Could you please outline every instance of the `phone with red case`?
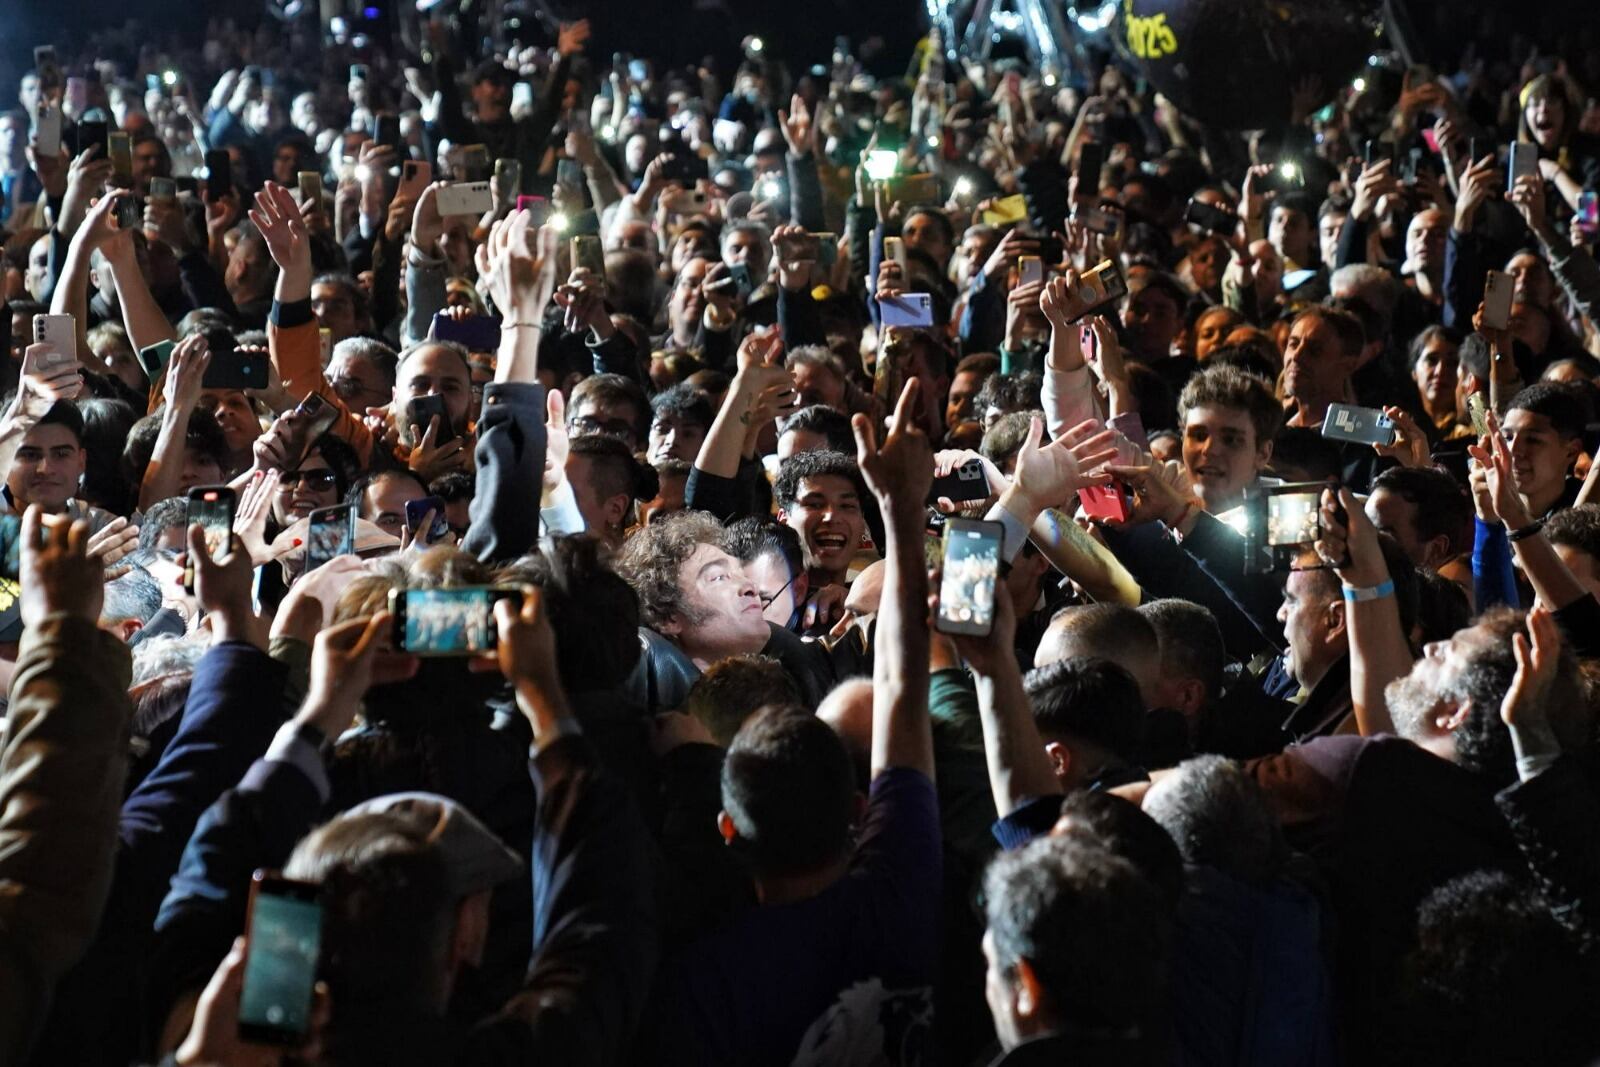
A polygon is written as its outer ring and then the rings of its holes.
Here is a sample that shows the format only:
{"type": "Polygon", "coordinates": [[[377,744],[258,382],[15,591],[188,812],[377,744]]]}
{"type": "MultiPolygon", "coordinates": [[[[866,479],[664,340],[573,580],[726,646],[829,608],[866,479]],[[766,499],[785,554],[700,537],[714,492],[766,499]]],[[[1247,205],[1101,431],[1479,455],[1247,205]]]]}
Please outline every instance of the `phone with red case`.
{"type": "Polygon", "coordinates": [[[1078,492],[1081,507],[1086,517],[1103,521],[1127,522],[1133,509],[1131,495],[1121,482],[1114,480],[1106,485],[1082,487],[1078,492]]]}

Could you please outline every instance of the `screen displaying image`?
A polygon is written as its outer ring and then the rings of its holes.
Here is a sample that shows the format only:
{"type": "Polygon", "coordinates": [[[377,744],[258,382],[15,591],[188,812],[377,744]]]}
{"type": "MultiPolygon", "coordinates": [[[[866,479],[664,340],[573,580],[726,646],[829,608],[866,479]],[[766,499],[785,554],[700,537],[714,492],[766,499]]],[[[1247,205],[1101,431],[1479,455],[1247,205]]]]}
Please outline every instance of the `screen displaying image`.
{"type": "Polygon", "coordinates": [[[1313,493],[1298,493],[1267,496],[1267,544],[1275,546],[1303,544],[1316,540],[1320,530],[1318,495],[1313,493]]]}
{"type": "Polygon", "coordinates": [[[322,912],[317,901],[261,892],[254,899],[240,1006],[240,1022],[302,1034],[309,1028],[311,1003],[319,952],[322,912]]]}
{"type": "Polygon", "coordinates": [[[326,515],[321,511],[313,513],[308,525],[306,555],[307,568],[311,569],[336,557],[354,552],[353,522],[353,510],[345,506],[335,509],[327,509],[326,515]]]}
{"type": "Polygon", "coordinates": [[[952,529],[945,541],[939,612],[950,622],[987,632],[992,623],[996,582],[998,575],[998,545],[993,537],[983,530],[952,529]]]}
{"type": "Polygon", "coordinates": [[[213,561],[217,561],[228,552],[231,537],[232,503],[231,498],[223,494],[207,493],[204,498],[191,497],[188,504],[189,522],[201,525],[208,554],[213,561]]]}
{"type": "Polygon", "coordinates": [[[439,655],[491,652],[497,645],[497,631],[492,610],[492,599],[488,589],[412,590],[406,593],[404,642],[406,650],[439,655]]]}

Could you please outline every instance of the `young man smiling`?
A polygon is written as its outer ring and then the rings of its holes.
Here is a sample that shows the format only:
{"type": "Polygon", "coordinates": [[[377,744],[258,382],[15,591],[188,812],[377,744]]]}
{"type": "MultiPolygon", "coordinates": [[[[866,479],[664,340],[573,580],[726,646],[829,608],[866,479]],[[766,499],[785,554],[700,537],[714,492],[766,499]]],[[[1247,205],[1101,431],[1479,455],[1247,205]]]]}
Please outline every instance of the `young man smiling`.
{"type": "Polygon", "coordinates": [[[1510,451],[1514,484],[1530,515],[1541,519],[1572,505],[1582,483],[1568,474],[1582,449],[1581,434],[1590,417],[1587,403],[1577,391],[1558,383],[1542,382],[1529,386],[1513,397],[1501,425],[1510,451]]]}
{"type": "Polygon", "coordinates": [[[774,485],[779,521],[800,536],[812,589],[828,584],[848,584],[848,570],[867,528],[862,504],[866,496],[865,484],[854,460],[838,452],[821,451],[800,453],[783,462],[774,485]]]}

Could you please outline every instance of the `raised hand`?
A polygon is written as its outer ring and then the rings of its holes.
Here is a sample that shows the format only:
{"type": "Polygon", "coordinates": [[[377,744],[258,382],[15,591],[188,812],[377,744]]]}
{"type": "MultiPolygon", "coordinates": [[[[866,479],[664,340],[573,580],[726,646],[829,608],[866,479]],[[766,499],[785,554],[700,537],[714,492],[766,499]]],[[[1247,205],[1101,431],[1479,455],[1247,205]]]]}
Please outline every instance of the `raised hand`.
{"type": "Polygon", "coordinates": [[[421,439],[412,449],[407,460],[407,466],[427,484],[446,473],[464,469],[468,453],[464,452],[465,438],[458,436],[441,444],[437,443],[439,428],[439,415],[432,415],[421,439]]]}
{"type": "Polygon", "coordinates": [[[273,260],[284,274],[303,279],[308,292],[312,267],[309,233],[299,207],[290,191],[269,181],[255,196],[255,207],[248,212],[250,219],[262,234],[273,260]]]}
{"type": "Polygon", "coordinates": [[[558,720],[567,714],[567,706],[560,676],[555,637],[542,603],[543,590],[524,586],[520,607],[507,598],[493,605],[499,634],[495,660],[502,674],[513,686],[519,707],[532,726],[535,742],[556,731],[558,720]]]}
{"type": "Polygon", "coordinates": [[[815,129],[810,112],[803,98],[798,94],[793,94],[788,112],[780,109],[779,117],[783,134],[791,152],[796,156],[806,156],[814,149],[815,129]]]}
{"type": "Polygon", "coordinates": [[[913,521],[922,513],[933,476],[933,453],[927,437],[917,426],[914,414],[919,401],[919,379],[911,378],[905,383],[881,445],[877,443],[871,420],[864,414],[853,415],[852,424],[856,439],[858,464],[866,482],[885,512],[902,521],[913,521]]]}
{"type": "Polygon", "coordinates": [[[1170,528],[1178,529],[1193,519],[1195,512],[1201,510],[1201,503],[1195,494],[1182,463],[1177,461],[1144,465],[1107,465],[1106,470],[1129,488],[1134,494],[1132,511],[1125,525],[1132,526],[1151,521],[1161,521],[1170,528]]]}
{"type": "Polygon", "coordinates": [[[18,390],[6,415],[6,422],[16,421],[30,427],[40,419],[59,401],[75,399],[85,386],[80,364],[77,360],[60,358],[60,354],[52,345],[36,343],[25,348],[18,390]]]}
{"type": "Polygon", "coordinates": [[[1482,470],[1486,490],[1493,510],[1508,529],[1515,530],[1528,526],[1533,519],[1515,485],[1509,448],[1494,413],[1487,414],[1490,431],[1478,444],[1468,444],[1468,452],[1482,470]]]}
{"type": "Polygon", "coordinates": [[[50,615],[61,614],[94,624],[98,622],[103,604],[104,570],[103,564],[88,553],[89,524],[82,520],[70,521],[62,516],[47,516],[35,505],[29,505],[22,518],[19,578],[21,618],[25,627],[37,627],[50,615]]]}
{"type": "MultiPolygon", "coordinates": [[[[90,536],[87,549],[89,555],[99,560],[103,567],[113,568],[123,559],[138,550],[139,527],[123,517],[118,517],[90,536]]],[[[127,567],[119,568],[125,572],[127,567]]]]}
{"type": "Polygon", "coordinates": [[[281,474],[280,468],[274,465],[264,470],[258,469],[252,472],[240,495],[232,529],[254,565],[269,563],[272,557],[265,539],[266,526],[281,474]]]}
{"type": "Polygon", "coordinates": [[[1101,429],[1092,419],[1073,427],[1056,440],[1041,447],[1044,429],[1041,417],[1035,416],[1030,420],[1029,431],[1017,455],[1012,484],[1007,495],[1008,510],[1015,504],[1020,517],[1029,521],[1048,508],[1066,506],[1072,494],[1086,486],[1106,483],[1108,475],[1096,469],[1117,457],[1114,431],[1101,429]]]}
{"type": "Polygon", "coordinates": [[[547,394],[546,448],[543,475],[543,493],[547,497],[558,489],[566,479],[565,466],[570,448],[570,442],[565,420],[565,401],[559,389],[551,389],[547,394]]]}
{"type": "Polygon", "coordinates": [[[1332,568],[1345,584],[1355,587],[1369,587],[1379,585],[1390,577],[1388,567],[1383,557],[1376,530],[1360,502],[1348,488],[1341,487],[1336,493],[1331,487],[1323,491],[1320,503],[1320,535],[1313,546],[1319,557],[1332,568]]]}
{"type": "Polygon", "coordinates": [[[1460,179],[1460,191],[1454,207],[1454,229],[1461,234],[1469,232],[1480,207],[1499,189],[1500,172],[1493,154],[1471,163],[1460,179]]]}
{"type": "Polygon", "coordinates": [[[1399,180],[1392,172],[1391,160],[1383,158],[1363,167],[1357,180],[1351,208],[1351,218],[1360,221],[1370,219],[1375,213],[1379,202],[1383,197],[1397,194],[1401,188],[1399,180]]]}
{"type": "Polygon", "coordinates": [[[330,740],[345,731],[353,721],[363,696],[371,684],[404,680],[415,674],[419,663],[415,657],[392,651],[392,616],[384,610],[368,618],[351,619],[323,630],[316,637],[311,658],[310,683],[305,703],[295,719],[315,726],[330,740]]]}
{"type": "Polygon", "coordinates": [[[171,412],[185,412],[194,410],[203,390],[203,378],[212,356],[204,333],[195,333],[177,343],[174,349],[163,386],[163,398],[171,412]]]}
{"type": "Polygon", "coordinates": [[[264,648],[268,634],[265,620],[257,618],[251,606],[254,566],[240,539],[229,531],[227,551],[220,560],[213,561],[207,544],[204,528],[196,522],[187,530],[187,551],[180,559],[180,565],[192,572],[194,589],[199,604],[211,613],[213,632],[217,640],[248,640],[264,648]]]}
{"type": "Polygon", "coordinates": [[[1374,444],[1373,448],[1378,454],[1395,459],[1401,466],[1414,468],[1430,466],[1431,454],[1427,438],[1410,413],[1399,407],[1385,406],[1383,411],[1393,424],[1396,434],[1395,441],[1390,445],[1374,444]]]}
{"type": "Polygon", "coordinates": [[[1501,718],[1508,728],[1522,732],[1548,726],[1546,699],[1559,667],[1562,640],[1559,628],[1550,609],[1538,602],[1528,612],[1526,621],[1530,637],[1519,633],[1513,635],[1513,647],[1517,668],[1500,708],[1501,718]]]}
{"type": "Polygon", "coordinates": [[[588,19],[581,19],[574,22],[561,24],[558,32],[557,51],[564,58],[581,52],[590,35],[590,27],[588,19]]]}

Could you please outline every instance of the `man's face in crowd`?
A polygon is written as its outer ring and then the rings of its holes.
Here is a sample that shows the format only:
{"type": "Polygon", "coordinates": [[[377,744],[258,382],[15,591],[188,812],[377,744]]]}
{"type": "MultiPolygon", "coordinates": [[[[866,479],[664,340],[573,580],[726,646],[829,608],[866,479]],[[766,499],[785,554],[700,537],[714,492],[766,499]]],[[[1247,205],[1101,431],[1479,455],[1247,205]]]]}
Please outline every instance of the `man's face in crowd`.
{"type": "Polygon", "coordinates": [[[508,82],[491,79],[483,79],[474,84],[471,93],[478,121],[488,123],[497,123],[506,119],[509,115],[513,90],[508,82]]]}
{"type": "Polygon", "coordinates": [[[1381,487],[1373,490],[1365,503],[1365,511],[1369,519],[1378,530],[1391,535],[1414,565],[1434,570],[1446,560],[1433,558],[1433,548],[1421,542],[1415,525],[1417,506],[1395,492],[1381,487]]]}
{"type": "Polygon", "coordinates": [[[352,295],[343,285],[327,282],[314,283],[311,289],[312,309],[320,327],[330,330],[332,342],[336,343],[356,334],[359,325],[356,320],[356,304],[352,295]]]}
{"type": "MultiPolygon", "coordinates": [[[[29,250],[25,280],[25,287],[29,295],[36,299],[43,293],[48,270],[50,239],[47,235],[34,242],[29,250]]],[[[24,337],[31,338],[31,333],[24,334],[13,331],[13,339],[24,337]]],[[[13,316],[13,323],[23,315],[19,313],[13,316]]]]}
{"type": "Polygon", "coordinates": [[[142,192],[148,192],[150,178],[160,175],[163,159],[161,145],[156,141],[147,139],[132,146],[132,157],[134,188],[142,192]]]}
{"type": "Polygon", "coordinates": [[[385,380],[377,365],[367,356],[346,350],[334,352],[327,369],[327,376],[335,391],[357,413],[362,413],[369,407],[380,407],[392,400],[393,388],[385,380]]]}
{"type": "Polygon", "coordinates": [[[829,443],[825,435],[809,430],[795,428],[781,433],[777,443],[777,457],[780,461],[803,452],[828,450],[829,443]]]}
{"type": "Polygon", "coordinates": [[[953,434],[961,423],[976,420],[977,414],[974,409],[974,402],[984,380],[981,374],[971,371],[962,371],[953,378],[947,400],[945,414],[946,429],[953,434]]]}
{"type": "Polygon", "coordinates": [[[35,116],[41,97],[41,82],[37,74],[31,72],[23,75],[20,81],[18,95],[19,102],[28,115],[35,116]]]}
{"type": "Polygon", "coordinates": [[[1334,601],[1338,594],[1336,590],[1330,591],[1326,572],[1310,570],[1291,570],[1285,584],[1284,599],[1277,616],[1284,628],[1289,651],[1290,666],[1301,685],[1308,688],[1316,684],[1347,647],[1347,641],[1342,631],[1336,635],[1332,632],[1336,625],[1334,601]]]}
{"type": "Polygon", "coordinates": [[[858,491],[850,479],[836,475],[821,475],[800,480],[794,504],[780,513],[779,520],[799,534],[807,567],[842,578],[861,542],[866,526],[858,491]]]}
{"type": "Polygon", "coordinates": [[[674,332],[691,333],[704,313],[705,301],[701,287],[706,274],[712,267],[711,261],[706,259],[696,259],[690,261],[679,273],[670,298],[669,313],[674,332]]]}
{"type": "Polygon", "coordinates": [[[639,413],[631,403],[607,401],[590,394],[568,409],[568,429],[573,435],[592,434],[606,434],[621,440],[635,453],[640,449],[636,428],[639,420],[639,413]]]}
{"type": "Polygon", "coordinates": [[[1543,308],[1550,306],[1554,295],[1555,281],[1543,257],[1525,250],[1513,256],[1506,265],[1506,272],[1512,275],[1514,281],[1513,302],[1530,304],[1543,308]]]}
{"type": "Polygon", "coordinates": [[[20,168],[25,162],[24,148],[27,140],[27,134],[24,122],[17,115],[7,115],[0,118],[0,165],[9,168],[20,168]]]}
{"type": "Polygon", "coordinates": [[[1219,237],[1207,236],[1188,255],[1191,273],[1195,286],[1202,290],[1216,290],[1221,286],[1223,273],[1229,261],[1227,246],[1219,237]]]}
{"type": "Polygon", "coordinates": [[[649,462],[658,463],[668,459],[680,459],[692,463],[697,457],[708,428],[699,422],[687,419],[678,412],[664,411],[654,415],[649,431],[649,462]]]}
{"type": "Polygon", "coordinates": [[[332,468],[318,451],[313,450],[296,471],[283,473],[273,503],[274,518],[281,525],[287,526],[296,520],[308,516],[314,509],[332,506],[338,502],[337,482],[332,468]]]}
{"type": "Polygon", "coordinates": [[[699,546],[680,567],[678,584],[685,603],[685,616],[676,617],[669,625],[683,649],[699,663],[709,663],[730,655],[759,652],[771,635],[756,588],[746,575],[740,561],[719,547],[704,544],[699,546]]]}
{"type": "Polygon", "coordinates": [[[1184,463],[1207,510],[1214,513],[1231,507],[1238,503],[1246,487],[1252,484],[1271,454],[1271,443],[1258,444],[1254,427],[1246,410],[1202,404],[1185,411],[1182,451],[1184,463]]]}
{"type": "Polygon", "coordinates": [[[1578,438],[1564,441],[1552,425],[1549,416],[1514,407],[1505,416],[1502,428],[1511,453],[1513,480],[1519,493],[1542,504],[1560,494],[1571,465],[1576,458],[1580,445],[1578,438]]]}
{"type": "Polygon", "coordinates": [[[425,345],[407,357],[398,371],[395,392],[396,401],[402,409],[410,400],[427,395],[441,395],[456,432],[464,435],[467,431],[467,418],[471,397],[470,371],[457,353],[441,345],[425,345]]]}
{"type": "Polygon", "coordinates": [[[1532,304],[1514,303],[1509,318],[1509,329],[1514,339],[1523,343],[1536,355],[1543,355],[1550,342],[1552,328],[1549,314],[1543,309],[1532,304]]]}
{"type": "Polygon", "coordinates": [[[1283,387],[1286,397],[1307,402],[1331,402],[1342,396],[1345,383],[1354,371],[1359,355],[1346,355],[1342,350],[1338,336],[1333,327],[1319,316],[1305,316],[1293,322],[1285,349],[1283,387]]]}
{"type": "Polygon", "coordinates": [[[87,456],[78,439],[67,427],[54,424],[41,424],[28,431],[16,453],[7,483],[18,511],[35,503],[48,513],[60,512],[74,495],[85,468],[87,456]]]}
{"type": "Polygon", "coordinates": [[[1443,270],[1446,239],[1450,222],[1443,212],[1435,208],[1430,208],[1415,215],[1407,228],[1406,241],[1407,258],[1414,270],[1432,273],[1443,270]]]}
{"type": "Polygon", "coordinates": [[[381,477],[369,483],[363,491],[359,510],[360,516],[372,522],[387,533],[399,538],[404,526],[406,504],[413,500],[420,500],[426,495],[411,477],[381,477]]]}
{"type": "Polygon", "coordinates": [[[1148,286],[1130,296],[1123,314],[1123,323],[1128,332],[1129,347],[1135,356],[1148,360],[1158,360],[1168,356],[1182,325],[1181,310],[1166,291],[1148,286]]]}
{"type": "Polygon", "coordinates": [[[1302,210],[1279,204],[1272,208],[1269,225],[1268,239],[1283,259],[1292,260],[1303,267],[1308,262],[1312,241],[1312,228],[1310,220],[1302,210]]]}
{"type": "Polygon", "coordinates": [[[1477,654],[1492,637],[1479,624],[1460,630],[1448,640],[1427,643],[1421,658],[1415,661],[1408,674],[1389,683],[1385,688],[1384,697],[1399,736],[1418,742],[1437,736],[1437,721],[1457,710],[1457,702],[1450,694],[1477,654]]]}
{"type": "Polygon", "coordinates": [[[1330,211],[1321,217],[1318,224],[1319,241],[1322,263],[1331,265],[1336,262],[1339,239],[1348,220],[1348,213],[1330,211]]]}
{"type": "Polygon", "coordinates": [[[1600,561],[1580,548],[1565,544],[1554,544],[1554,549],[1556,553],[1588,591],[1593,595],[1600,598],[1600,561]]]}
{"type": "Polygon", "coordinates": [[[272,166],[273,172],[273,180],[279,184],[292,189],[297,188],[299,165],[299,153],[290,145],[283,145],[278,148],[274,154],[272,166]]]}
{"type": "Polygon", "coordinates": [[[569,484],[573,487],[575,501],[589,532],[605,535],[613,535],[619,540],[628,511],[629,497],[624,494],[603,496],[598,484],[594,459],[590,456],[573,452],[568,455],[565,465],[565,471],[569,484]]]}
{"type": "Polygon", "coordinates": [[[913,213],[903,226],[902,235],[906,247],[916,249],[931,257],[943,271],[948,264],[952,251],[945,229],[939,225],[938,221],[926,211],[913,213]]]}
{"type": "Polygon", "coordinates": [[[222,428],[230,452],[242,453],[262,434],[260,422],[248,397],[242,390],[213,389],[204,391],[199,404],[200,410],[209,410],[222,428]]]}
{"type": "Polygon", "coordinates": [[[792,375],[801,407],[822,404],[842,414],[847,414],[845,404],[846,384],[829,366],[798,361],[792,368],[792,375]]]}
{"type": "Polygon", "coordinates": [[[982,267],[999,243],[999,235],[993,232],[978,230],[968,230],[961,239],[957,266],[957,280],[960,287],[964,289],[982,267]]]}
{"type": "Polygon", "coordinates": [[[805,601],[808,590],[808,576],[803,570],[797,574],[791,572],[787,561],[781,553],[769,552],[761,555],[744,565],[746,577],[754,584],[763,607],[764,618],[768,622],[781,627],[788,627],[798,605],[805,601]]]}
{"type": "Polygon", "coordinates": [[[732,232],[724,239],[722,247],[724,262],[730,266],[746,263],[751,269],[754,283],[758,285],[765,279],[753,276],[763,259],[762,239],[758,234],[748,231],[742,230],[732,232]]]}
{"type": "Polygon", "coordinates": [[[1248,250],[1255,261],[1255,275],[1257,292],[1272,295],[1282,292],[1282,280],[1285,268],[1283,261],[1274,245],[1268,239],[1261,239],[1251,243],[1248,250]]]}
{"type": "Polygon", "coordinates": [[[669,267],[676,276],[685,266],[695,258],[708,258],[714,254],[714,246],[704,230],[696,228],[682,231],[672,243],[669,267]]]}

